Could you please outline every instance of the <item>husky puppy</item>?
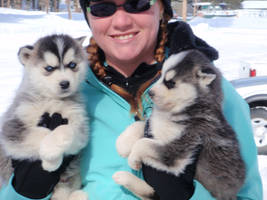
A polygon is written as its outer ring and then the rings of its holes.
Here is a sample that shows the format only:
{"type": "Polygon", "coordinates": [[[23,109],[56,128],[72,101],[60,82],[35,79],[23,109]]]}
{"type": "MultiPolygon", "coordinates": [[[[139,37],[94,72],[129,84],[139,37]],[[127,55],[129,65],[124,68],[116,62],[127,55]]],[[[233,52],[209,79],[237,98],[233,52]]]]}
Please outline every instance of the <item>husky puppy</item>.
{"type": "MultiPolygon", "coordinates": [[[[164,63],[161,77],[155,84],[150,91],[150,95],[154,103],[154,107],[151,116],[148,120],[146,126],[149,124],[148,133],[152,138],[144,138],[145,122],[137,122],[128,127],[119,137],[116,144],[117,149],[120,155],[124,157],[128,157],[128,162],[132,169],[139,170],[141,167],[141,163],[178,176],[183,173],[187,165],[191,164],[194,160],[197,152],[201,151],[198,159],[195,178],[210,192],[212,196],[219,200],[231,200],[236,199],[236,196],[245,179],[245,165],[241,157],[238,141],[235,133],[224,117],[222,110],[222,103],[221,74],[202,53],[196,50],[190,50],[172,56],[164,63]]],[[[117,183],[122,185],[130,190],[142,199],[153,199],[152,197],[156,191],[146,183],[128,172],[121,171],[114,174],[113,178],[117,183]]]]}
{"type": "MultiPolygon", "coordinates": [[[[78,154],[82,148],[86,146],[88,139],[88,121],[82,101],[81,97],[78,91],[80,83],[85,79],[87,64],[87,56],[83,49],[82,44],[85,38],[74,39],[67,35],[52,35],[41,38],[32,46],[26,46],[19,49],[18,56],[20,61],[24,66],[24,72],[22,81],[19,87],[13,102],[2,118],[2,125],[0,135],[0,185],[8,180],[13,170],[11,166],[11,159],[22,160],[41,160],[43,168],[48,171],[55,171],[61,164],[64,156],[78,154]],[[52,131],[46,127],[37,126],[43,113],[59,113],[68,120],[68,124],[60,125],[52,131]]],[[[75,158],[61,177],[60,181],[55,188],[52,198],[54,200],[72,200],[76,199],[83,200],[87,199],[86,194],[79,190],[81,185],[79,170],[79,162],[75,158]]]]}

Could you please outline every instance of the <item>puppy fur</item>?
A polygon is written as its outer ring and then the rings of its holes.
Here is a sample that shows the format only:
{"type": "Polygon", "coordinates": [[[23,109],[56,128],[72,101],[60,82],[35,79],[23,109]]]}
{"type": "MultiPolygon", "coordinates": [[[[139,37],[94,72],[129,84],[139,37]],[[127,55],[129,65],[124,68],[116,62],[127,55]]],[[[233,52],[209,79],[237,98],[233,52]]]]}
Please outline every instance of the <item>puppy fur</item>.
{"type": "MultiPolygon", "coordinates": [[[[0,135],[0,185],[6,183],[13,171],[11,164],[11,159],[24,160],[41,160],[43,168],[48,171],[55,171],[61,164],[64,156],[78,154],[82,148],[86,146],[88,139],[88,122],[79,89],[79,85],[84,81],[87,67],[87,56],[81,45],[86,37],[74,39],[67,35],[52,35],[41,38],[32,46],[26,46],[19,49],[18,56],[20,61],[24,66],[24,71],[23,78],[12,103],[5,114],[2,117],[2,125],[0,135]],[[41,117],[46,112],[51,115],[56,112],[61,114],[63,118],[68,118],[68,124],[58,126],[52,131],[44,127],[37,126],[41,117]]],[[[61,178],[52,195],[52,200],[87,200],[87,195],[79,190],[81,185],[78,156],[70,164],[61,178]]]]}
{"type": "MultiPolygon", "coordinates": [[[[239,144],[235,133],[224,117],[222,110],[222,103],[223,95],[221,87],[221,74],[202,53],[196,50],[190,50],[172,56],[164,63],[161,77],[150,90],[150,96],[154,103],[153,111],[148,121],[150,125],[148,132],[154,138],[144,138],[144,132],[145,122],[137,122],[128,127],[119,137],[116,144],[117,149],[120,155],[124,157],[128,157],[128,162],[131,167],[136,170],[140,169],[142,163],[178,176],[183,173],[187,165],[191,164],[196,158],[196,153],[201,148],[200,154],[198,160],[195,178],[210,192],[212,196],[219,200],[234,200],[245,179],[245,165],[241,157],[239,144]]],[[[135,181],[129,173],[122,172],[118,172],[113,175],[115,182],[126,187],[142,199],[151,199],[155,192],[152,187],[141,180],[135,181]],[[141,191],[139,186],[143,185],[141,191]]]]}

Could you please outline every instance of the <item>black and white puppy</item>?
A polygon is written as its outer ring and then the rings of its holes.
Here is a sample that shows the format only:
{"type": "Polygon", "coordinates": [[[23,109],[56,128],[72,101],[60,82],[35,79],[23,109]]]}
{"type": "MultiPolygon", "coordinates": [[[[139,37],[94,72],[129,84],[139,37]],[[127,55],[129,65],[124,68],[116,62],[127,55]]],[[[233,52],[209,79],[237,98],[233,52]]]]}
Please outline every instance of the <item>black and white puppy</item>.
{"type": "MultiPolygon", "coordinates": [[[[124,157],[128,157],[128,162],[131,168],[139,171],[142,163],[155,168],[178,176],[183,173],[186,167],[193,162],[197,151],[201,148],[196,171],[196,178],[211,194],[215,198],[221,200],[231,200],[236,199],[236,196],[244,181],[245,177],[245,165],[241,157],[240,152],[239,144],[235,133],[224,117],[222,110],[222,102],[223,96],[221,86],[221,74],[209,60],[200,52],[196,50],[189,50],[172,56],[164,63],[161,77],[150,90],[150,95],[154,103],[154,107],[151,116],[148,120],[150,127],[148,131],[154,137],[150,138],[144,138],[144,134],[145,122],[136,122],[130,126],[119,136],[116,146],[120,155],[124,157]]],[[[120,172],[114,174],[113,178],[118,184],[122,185],[130,190],[142,199],[151,199],[155,192],[153,188],[143,181],[128,172],[120,172]]]]}
{"type": "MultiPolygon", "coordinates": [[[[50,172],[58,169],[62,163],[63,157],[70,155],[77,155],[86,145],[89,138],[88,134],[89,130],[88,124],[89,120],[85,111],[83,100],[79,91],[80,85],[84,80],[88,65],[87,60],[87,55],[82,46],[84,38],[75,39],[67,35],[49,35],[41,38],[32,45],[21,47],[18,53],[19,60],[24,65],[23,78],[12,103],[4,115],[0,132],[0,189],[2,184],[6,184],[13,171],[11,164],[11,159],[20,160],[41,160],[43,169],[50,172]],[[53,130],[44,127],[38,126],[41,116],[45,113],[60,113],[64,118],[68,119],[68,123],[59,126],[53,130]]],[[[59,182],[54,189],[51,199],[56,200],[87,200],[87,194],[79,189],[81,188],[80,165],[78,159],[74,159],[63,173],[59,182]]]]}

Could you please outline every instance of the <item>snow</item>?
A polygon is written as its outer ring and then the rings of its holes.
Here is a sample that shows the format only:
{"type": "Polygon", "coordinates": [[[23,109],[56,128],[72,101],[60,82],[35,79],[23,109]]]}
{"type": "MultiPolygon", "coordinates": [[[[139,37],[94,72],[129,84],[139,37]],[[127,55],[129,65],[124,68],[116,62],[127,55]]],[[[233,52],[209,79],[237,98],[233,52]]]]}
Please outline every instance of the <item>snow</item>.
{"type": "Polygon", "coordinates": [[[214,18],[210,19],[204,18],[197,18],[190,22],[194,31],[196,35],[203,39],[216,48],[219,52],[220,57],[215,63],[217,67],[219,67],[224,74],[226,78],[230,80],[239,78],[242,75],[240,70],[240,66],[250,65],[262,63],[265,64],[265,70],[261,73],[267,75],[267,40],[267,18],[251,17],[244,16],[242,17],[214,18]]]}
{"type": "Polygon", "coordinates": [[[249,9],[266,9],[267,7],[267,2],[262,0],[263,1],[258,1],[252,0],[254,1],[249,0],[248,1],[244,1],[240,4],[242,4],[242,8],[249,9]]]}
{"type": "MultiPolygon", "coordinates": [[[[72,13],[73,20],[68,20],[67,13],[51,13],[47,14],[40,11],[26,11],[4,8],[0,8],[0,92],[0,116],[4,112],[11,101],[20,82],[23,68],[17,58],[17,53],[20,47],[32,44],[40,37],[50,34],[57,33],[67,33],[74,37],[89,36],[84,45],[88,44],[91,33],[81,13],[72,13]]],[[[267,17],[260,17],[241,15],[237,15],[240,17],[216,18],[209,19],[201,18],[195,18],[189,22],[195,34],[206,41],[213,46],[219,51],[220,58],[214,62],[217,67],[220,68],[226,78],[230,80],[242,77],[244,72],[240,71],[240,66],[253,65],[261,64],[261,74],[267,73],[267,17]]],[[[259,167],[263,182],[265,199],[267,200],[267,156],[258,156],[259,160],[259,167]]]]}

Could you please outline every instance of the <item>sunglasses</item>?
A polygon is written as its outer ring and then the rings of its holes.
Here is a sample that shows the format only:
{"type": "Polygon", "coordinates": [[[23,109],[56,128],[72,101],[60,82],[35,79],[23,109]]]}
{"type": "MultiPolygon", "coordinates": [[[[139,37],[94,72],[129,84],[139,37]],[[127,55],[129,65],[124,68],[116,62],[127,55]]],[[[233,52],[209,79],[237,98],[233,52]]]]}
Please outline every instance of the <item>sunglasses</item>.
{"type": "Polygon", "coordinates": [[[104,2],[91,5],[88,8],[87,6],[87,11],[91,13],[93,16],[100,17],[105,17],[112,16],[116,11],[118,7],[123,7],[126,12],[131,13],[139,13],[147,10],[157,1],[155,0],[127,0],[124,4],[118,5],[117,5],[113,2],[104,2]]]}

